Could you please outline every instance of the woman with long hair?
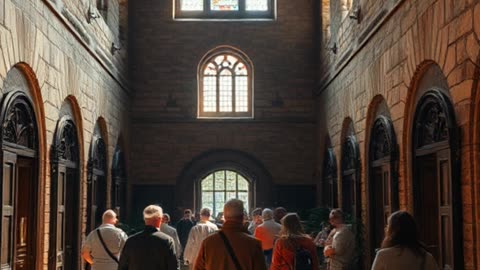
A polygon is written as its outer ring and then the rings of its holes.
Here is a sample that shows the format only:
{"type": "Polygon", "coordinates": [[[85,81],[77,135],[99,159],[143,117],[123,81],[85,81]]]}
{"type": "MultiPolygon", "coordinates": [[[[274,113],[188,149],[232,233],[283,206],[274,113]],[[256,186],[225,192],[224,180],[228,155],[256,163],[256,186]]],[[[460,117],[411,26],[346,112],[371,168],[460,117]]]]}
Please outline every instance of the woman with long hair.
{"type": "Polygon", "coordinates": [[[281,220],[282,226],[279,237],[275,244],[271,266],[270,270],[318,270],[319,266],[318,257],[316,251],[316,247],[312,239],[308,235],[304,233],[299,217],[296,213],[291,213],[284,216],[281,220]],[[308,269],[306,268],[298,269],[298,265],[303,263],[305,265],[311,265],[308,269]],[[305,261],[301,262],[295,260],[299,260],[303,258],[307,258],[308,263],[305,261]]]}
{"type": "Polygon", "coordinates": [[[371,270],[387,270],[407,269],[414,270],[418,269],[427,270],[437,270],[439,269],[432,255],[427,250],[424,244],[419,241],[417,227],[414,219],[408,212],[402,211],[397,211],[389,217],[384,239],[382,243],[381,248],[377,253],[371,270]]]}

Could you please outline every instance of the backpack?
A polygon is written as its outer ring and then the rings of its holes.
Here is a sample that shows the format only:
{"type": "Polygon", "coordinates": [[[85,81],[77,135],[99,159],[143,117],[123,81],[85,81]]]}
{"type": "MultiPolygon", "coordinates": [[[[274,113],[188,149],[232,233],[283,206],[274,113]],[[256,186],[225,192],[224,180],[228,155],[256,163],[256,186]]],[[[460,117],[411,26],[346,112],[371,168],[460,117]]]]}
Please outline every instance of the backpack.
{"type": "Polygon", "coordinates": [[[311,253],[307,249],[300,247],[298,247],[295,252],[294,263],[294,270],[309,270],[313,269],[313,262],[311,253]]]}

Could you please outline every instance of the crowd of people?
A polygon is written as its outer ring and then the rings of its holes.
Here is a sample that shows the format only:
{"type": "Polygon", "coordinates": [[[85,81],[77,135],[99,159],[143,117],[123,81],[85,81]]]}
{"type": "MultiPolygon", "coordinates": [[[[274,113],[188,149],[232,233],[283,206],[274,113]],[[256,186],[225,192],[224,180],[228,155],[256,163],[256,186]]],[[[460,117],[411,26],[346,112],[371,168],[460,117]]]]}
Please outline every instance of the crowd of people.
{"type": "MultiPolygon", "coordinates": [[[[329,215],[329,226],[324,226],[314,239],[304,231],[300,218],[296,213],[288,213],[284,208],[268,209],[254,209],[249,220],[241,200],[231,199],[224,206],[222,216],[216,221],[211,218],[212,212],[207,208],[202,208],[195,222],[191,210],[185,209],[183,218],[176,224],[176,228],[170,226],[170,216],[163,212],[162,208],[156,205],[147,206],[142,213],[145,224],[144,230],[129,237],[120,229],[115,227],[118,218],[113,210],[107,210],[103,215],[103,224],[88,235],[82,246],[82,256],[93,270],[178,270],[183,266],[193,270],[321,270],[325,258],[327,270],[345,270],[354,269],[355,235],[345,223],[344,213],[339,209],[332,209],[329,215]],[[323,251],[320,257],[316,254],[319,248],[323,251]]],[[[389,217],[384,239],[373,263],[372,270],[422,269],[431,270],[439,269],[435,260],[418,238],[418,231],[413,217],[406,211],[397,211],[389,217]]]]}

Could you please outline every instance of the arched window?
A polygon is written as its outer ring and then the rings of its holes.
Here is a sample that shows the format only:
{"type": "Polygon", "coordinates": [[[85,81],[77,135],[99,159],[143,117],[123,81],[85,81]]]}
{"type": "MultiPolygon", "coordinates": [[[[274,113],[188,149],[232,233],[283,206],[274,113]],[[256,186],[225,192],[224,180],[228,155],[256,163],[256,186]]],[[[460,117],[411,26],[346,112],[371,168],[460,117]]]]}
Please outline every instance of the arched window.
{"type": "Polygon", "coordinates": [[[206,117],[220,118],[243,117],[253,117],[252,102],[252,84],[253,79],[252,66],[249,60],[239,52],[233,50],[229,48],[216,50],[212,53],[207,54],[199,67],[199,83],[198,116],[201,118],[206,117]]]}
{"type": "Polygon", "coordinates": [[[245,209],[249,209],[249,181],[239,173],[229,170],[219,170],[210,174],[201,180],[200,184],[201,190],[200,194],[201,208],[207,207],[211,209],[215,218],[218,213],[223,211],[223,207],[226,201],[233,198],[237,198],[243,201],[245,209]]]}

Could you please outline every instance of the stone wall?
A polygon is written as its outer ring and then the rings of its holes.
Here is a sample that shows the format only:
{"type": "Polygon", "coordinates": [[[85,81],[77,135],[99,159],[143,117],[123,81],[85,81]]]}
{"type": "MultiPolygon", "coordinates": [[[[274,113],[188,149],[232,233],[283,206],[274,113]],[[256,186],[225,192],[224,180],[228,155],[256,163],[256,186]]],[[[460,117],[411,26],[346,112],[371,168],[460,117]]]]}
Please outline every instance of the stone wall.
{"type": "MultiPolygon", "coordinates": [[[[400,208],[412,211],[413,207],[411,164],[412,160],[411,138],[416,99],[419,80],[430,67],[435,66],[439,68],[447,80],[450,100],[454,106],[456,122],[460,129],[461,153],[461,179],[456,180],[462,191],[464,269],[480,269],[480,218],[478,162],[478,100],[480,61],[479,57],[480,19],[480,1],[426,0],[417,0],[379,1],[360,1],[361,17],[358,23],[348,19],[337,31],[337,36],[332,34],[339,46],[336,54],[321,48],[324,61],[321,68],[323,77],[317,90],[319,156],[323,156],[325,141],[328,137],[334,147],[338,162],[340,161],[345,119],[352,119],[357,139],[360,145],[361,159],[362,214],[364,222],[368,224],[367,200],[368,150],[369,135],[379,103],[385,103],[393,122],[399,148],[399,176],[400,208]]],[[[321,167],[322,158],[318,158],[317,167],[321,167]]]]}
{"type": "MultiPolygon", "coordinates": [[[[132,81],[135,94],[133,113],[133,128],[131,165],[137,184],[175,185],[180,175],[189,162],[203,153],[218,149],[229,149],[247,153],[263,164],[272,176],[273,184],[308,185],[314,184],[314,135],[315,131],[314,104],[312,97],[316,73],[316,44],[313,38],[315,34],[316,2],[311,0],[301,1],[277,0],[278,14],[276,21],[189,21],[172,19],[172,1],[164,0],[159,1],[139,0],[130,5],[131,32],[137,35],[131,42],[130,52],[132,81]],[[210,50],[221,45],[232,46],[242,51],[252,60],[254,68],[254,118],[250,120],[213,120],[197,119],[197,68],[202,57],[210,50]]],[[[177,197],[190,195],[176,194],[177,197]]]]}
{"type": "Polygon", "coordinates": [[[128,111],[131,93],[126,82],[125,53],[112,55],[110,51],[111,43],[115,42],[119,30],[112,32],[100,18],[89,24],[85,21],[90,0],[77,1],[1,0],[0,5],[0,91],[3,95],[8,88],[4,83],[7,77],[20,72],[28,81],[31,89],[22,89],[32,97],[37,117],[40,146],[39,158],[40,162],[39,174],[41,201],[36,209],[39,220],[37,231],[44,238],[37,243],[38,252],[36,269],[46,269],[48,261],[50,206],[50,166],[49,159],[55,130],[61,108],[69,107],[77,124],[80,146],[81,186],[82,232],[85,233],[86,211],[86,167],[93,130],[99,119],[104,124],[102,132],[106,138],[108,149],[107,159],[110,167],[113,154],[119,135],[128,138],[128,111]]]}

